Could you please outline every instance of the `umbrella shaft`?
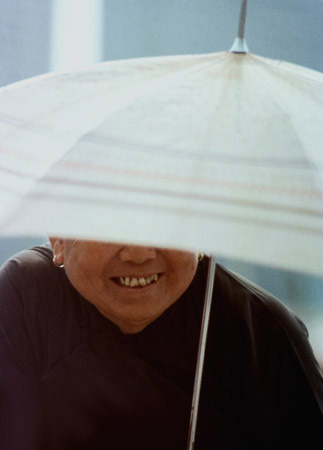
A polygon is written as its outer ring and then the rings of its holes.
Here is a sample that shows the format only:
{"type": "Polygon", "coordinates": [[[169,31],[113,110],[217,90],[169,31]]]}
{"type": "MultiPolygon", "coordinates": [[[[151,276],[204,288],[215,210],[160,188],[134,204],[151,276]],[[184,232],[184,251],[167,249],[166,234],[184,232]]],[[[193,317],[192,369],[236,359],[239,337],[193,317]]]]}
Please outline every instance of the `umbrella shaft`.
{"type": "Polygon", "coordinates": [[[244,39],[245,30],[245,26],[247,9],[247,0],[242,0],[241,8],[240,13],[239,28],[238,33],[238,37],[242,39],[244,39]]]}
{"type": "Polygon", "coordinates": [[[192,450],[194,449],[198,409],[200,394],[203,370],[206,345],[209,320],[211,308],[214,280],[216,265],[216,261],[215,256],[211,255],[208,271],[208,276],[207,280],[204,304],[203,314],[201,328],[199,345],[193,393],[191,411],[187,450],[192,450]]]}

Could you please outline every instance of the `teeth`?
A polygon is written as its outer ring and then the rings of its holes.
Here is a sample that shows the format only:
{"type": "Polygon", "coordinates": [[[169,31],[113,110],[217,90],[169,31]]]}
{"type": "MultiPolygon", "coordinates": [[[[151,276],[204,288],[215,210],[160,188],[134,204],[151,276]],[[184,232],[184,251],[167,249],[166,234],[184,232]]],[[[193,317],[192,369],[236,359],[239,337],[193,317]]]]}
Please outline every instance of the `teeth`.
{"type": "Polygon", "coordinates": [[[143,286],[141,287],[148,285],[152,282],[158,280],[158,274],[153,274],[153,275],[146,277],[147,278],[142,277],[138,279],[134,277],[119,277],[120,284],[123,285],[132,287],[143,286]]]}
{"type": "Polygon", "coordinates": [[[130,282],[130,285],[131,287],[138,286],[138,279],[136,278],[132,278],[130,282]]]}

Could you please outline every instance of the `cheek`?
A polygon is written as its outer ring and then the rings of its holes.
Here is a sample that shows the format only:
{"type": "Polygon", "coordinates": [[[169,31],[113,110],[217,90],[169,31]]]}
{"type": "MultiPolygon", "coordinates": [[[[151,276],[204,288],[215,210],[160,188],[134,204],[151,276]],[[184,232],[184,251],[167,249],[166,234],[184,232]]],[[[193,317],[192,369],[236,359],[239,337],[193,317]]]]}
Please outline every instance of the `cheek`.
{"type": "Polygon", "coordinates": [[[192,281],[195,275],[197,268],[197,258],[195,258],[195,254],[189,257],[177,262],[176,267],[172,272],[172,288],[176,293],[180,295],[188,288],[192,281]]]}
{"type": "Polygon", "coordinates": [[[66,273],[70,281],[76,290],[82,295],[87,298],[92,296],[98,291],[103,289],[103,282],[95,265],[88,264],[88,262],[74,260],[73,264],[69,264],[65,267],[66,273]]]}
{"type": "Polygon", "coordinates": [[[196,273],[198,264],[197,257],[195,260],[195,258],[190,261],[190,263],[188,269],[186,273],[186,278],[185,280],[187,284],[187,288],[189,286],[193,279],[196,273]]]}

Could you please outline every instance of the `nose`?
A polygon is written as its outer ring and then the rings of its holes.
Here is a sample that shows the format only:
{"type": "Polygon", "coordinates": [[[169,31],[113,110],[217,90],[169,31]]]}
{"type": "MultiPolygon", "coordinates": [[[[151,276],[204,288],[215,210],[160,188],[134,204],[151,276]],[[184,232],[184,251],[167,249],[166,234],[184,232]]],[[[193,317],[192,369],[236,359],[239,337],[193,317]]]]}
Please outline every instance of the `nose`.
{"type": "Polygon", "coordinates": [[[119,252],[119,257],[122,262],[132,262],[138,264],[142,264],[148,261],[156,258],[157,252],[155,248],[151,247],[138,246],[132,245],[124,246],[119,252]]]}

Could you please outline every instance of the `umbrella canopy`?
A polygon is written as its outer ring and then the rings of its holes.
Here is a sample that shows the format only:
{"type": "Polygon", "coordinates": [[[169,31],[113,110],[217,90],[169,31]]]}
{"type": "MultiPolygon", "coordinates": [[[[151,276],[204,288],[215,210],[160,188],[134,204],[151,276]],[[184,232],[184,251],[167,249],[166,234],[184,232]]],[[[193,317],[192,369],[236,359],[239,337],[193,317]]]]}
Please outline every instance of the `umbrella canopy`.
{"type": "Polygon", "coordinates": [[[323,274],[323,265],[319,263],[323,250],[323,208],[322,191],[323,151],[323,75],[301,67],[252,55],[224,52],[214,54],[136,59],[98,64],[75,72],[50,74],[14,84],[0,90],[0,234],[31,235],[46,233],[83,238],[200,250],[235,258],[319,274],[323,274]]]}

